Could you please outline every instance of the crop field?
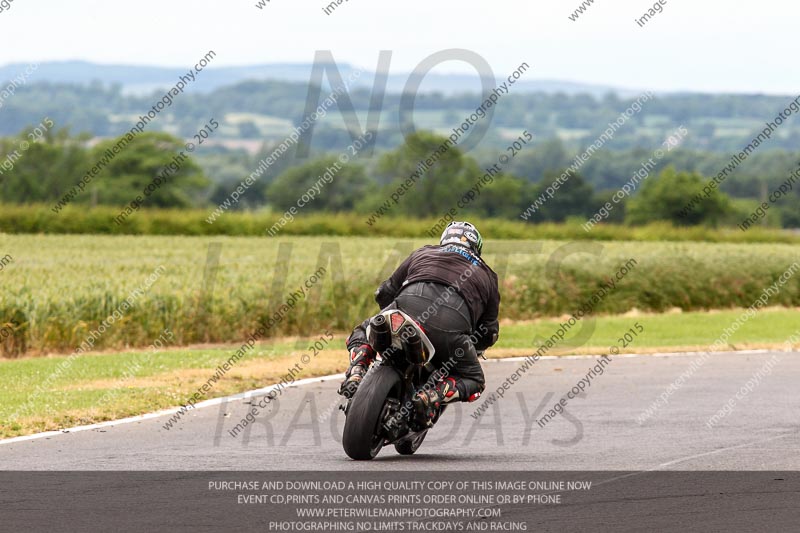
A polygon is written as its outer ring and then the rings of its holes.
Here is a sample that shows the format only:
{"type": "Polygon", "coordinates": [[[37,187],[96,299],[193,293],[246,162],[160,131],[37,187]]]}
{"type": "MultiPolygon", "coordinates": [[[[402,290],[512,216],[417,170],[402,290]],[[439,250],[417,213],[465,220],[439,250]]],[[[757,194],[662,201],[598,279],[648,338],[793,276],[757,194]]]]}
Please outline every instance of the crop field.
{"type": "MultiPolygon", "coordinates": [[[[272,322],[263,338],[291,335],[316,336],[325,331],[344,332],[377,308],[371,298],[375,288],[411,250],[432,241],[382,238],[315,237],[259,238],[248,237],[0,235],[0,250],[11,258],[0,272],[0,335],[4,357],[72,352],[83,344],[85,351],[148,346],[168,329],[176,346],[200,343],[242,342],[263,322],[272,322]]],[[[502,319],[525,320],[570,314],[594,298],[592,313],[617,314],[633,310],[659,312],[677,308],[687,311],[749,306],[799,259],[796,246],[780,244],[730,244],[647,242],[486,241],[485,257],[500,277],[502,319]]],[[[800,306],[800,277],[792,273],[769,299],[769,306],[800,306]]]]}

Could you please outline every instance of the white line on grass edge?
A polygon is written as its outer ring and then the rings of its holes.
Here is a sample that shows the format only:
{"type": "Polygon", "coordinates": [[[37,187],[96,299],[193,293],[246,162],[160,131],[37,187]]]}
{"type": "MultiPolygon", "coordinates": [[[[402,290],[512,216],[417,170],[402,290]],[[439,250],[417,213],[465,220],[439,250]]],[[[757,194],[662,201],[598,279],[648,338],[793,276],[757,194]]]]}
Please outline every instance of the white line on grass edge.
{"type": "MultiPolygon", "coordinates": [[[[184,406],[173,408],[122,419],[75,427],[0,440],[1,445],[52,437],[72,433],[144,421],[150,419],[174,414],[180,411],[184,406]]],[[[277,388],[278,383],[264,388],[247,391],[233,395],[206,400],[195,405],[194,409],[214,406],[239,399],[246,399],[259,394],[268,394],[277,388]]],[[[620,358],[694,356],[703,354],[708,352],[671,352],[656,354],[619,354],[615,356],[620,358]]],[[[289,388],[343,378],[344,374],[338,374],[304,379],[293,383],[289,388]]],[[[539,359],[586,359],[599,357],[603,354],[585,355],[543,356],[539,359]]],[[[731,352],[713,352],[720,354],[728,354],[743,355],[769,353],[771,350],[744,350],[731,352]]],[[[512,358],[490,359],[482,362],[487,363],[520,362],[525,360],[529,357],[510,357],[512,358]]]]}

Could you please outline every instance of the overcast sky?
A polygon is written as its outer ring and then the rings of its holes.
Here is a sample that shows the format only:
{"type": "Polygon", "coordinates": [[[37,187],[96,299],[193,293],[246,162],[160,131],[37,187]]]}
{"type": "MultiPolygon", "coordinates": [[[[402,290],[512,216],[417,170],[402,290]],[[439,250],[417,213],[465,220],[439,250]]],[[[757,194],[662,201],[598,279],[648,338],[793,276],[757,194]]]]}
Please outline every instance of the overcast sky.
{"type": "MultiPolygon", "coordinates": [[[[559,79],[641,89],[783,93],[800,93],[800,72],[795,61],[798,45],[796,26],[800,5],[795,1],[668,0],[661,13],[642,28],[634,20],[654,4],[647,0],[597,0],[575,23],[568,19],[581,0],[512,1],[508,0],[348,0],[328,17],[321,10],[330,0],[271,0],[262,11],[255,7],[256,0],[139,0],[135,1],[83,0],[14,0],[10,8],[0,13],[0,65],[14,62],[78,59],[104,63],[144,64],[189,67],[210,48],[218,52],[214,65],[241,65],[258,63],[311,62],[317,49],[330,49],[337,60],[374,70],[379,49],[394,50],[391,72],[411,71],[424,57],[445,48],[468,48],[484,56],[498,75],[511,71],[524,60],[534,67],[526,79],[559,79]]],[[[470,67],[454,62],[437,67],[436,72],[470,71],[470,67]]]]}

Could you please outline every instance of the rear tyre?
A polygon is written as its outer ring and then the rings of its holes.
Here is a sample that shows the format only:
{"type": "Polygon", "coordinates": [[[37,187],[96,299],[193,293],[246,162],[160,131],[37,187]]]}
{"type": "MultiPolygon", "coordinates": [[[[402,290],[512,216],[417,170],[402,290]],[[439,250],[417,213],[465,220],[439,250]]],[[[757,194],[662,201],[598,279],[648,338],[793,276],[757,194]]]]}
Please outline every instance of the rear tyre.
{"type": "Polygon", "coordinates": [[[376,456],[383,446],[384,442],[383,432],[378,430],[387,399],[393,391],[399,389],[401,378],[397,371],[388,366],[381,365],[369,371],[362,381],[351,401],[345,423],[343,434],[343,448],[347,455],[354,460],[371,460],[376,456]]]}
{"type": "Polygon", "coordinates": [[[410,455],[414,454],[422,443],[428,431],[427,429],[421,432],[420,432],[409,438],[401,440],[394,445],[397,452],[402,455],[410,455]]]}

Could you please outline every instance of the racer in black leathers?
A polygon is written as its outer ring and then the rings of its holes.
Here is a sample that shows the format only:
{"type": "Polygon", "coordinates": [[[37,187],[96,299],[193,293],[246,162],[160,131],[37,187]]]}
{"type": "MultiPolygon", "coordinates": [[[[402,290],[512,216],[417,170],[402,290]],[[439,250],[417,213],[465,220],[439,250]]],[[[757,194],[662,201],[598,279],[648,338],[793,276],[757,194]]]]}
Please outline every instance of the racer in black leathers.
{"type": "MultiPolygon", "coordinates": [[[[441,371],[437,373],[440,380],[432,387],[427,387],[417,393],[414,400],[418,423],[430,427],[436,418],[443,403],[476,400],[484,389],[485,379],[477,354],[496,343],[499,332],[498,317],[500,298],[496,273],[481,259],[482,239],[476,228],[467,222],[451,222],[442,234],[439,245],[429,245],[414,251],[376,291],[375,298],[382,309],[401,309],[420,324],[436,349],[432,364],[441,371]]],[[[339,392],[348,398],[352,397],[376,354],[368,342],[366,328],[370,319],[356,326],[346,342],[350,355],[350,366],[339,392]]]]}

